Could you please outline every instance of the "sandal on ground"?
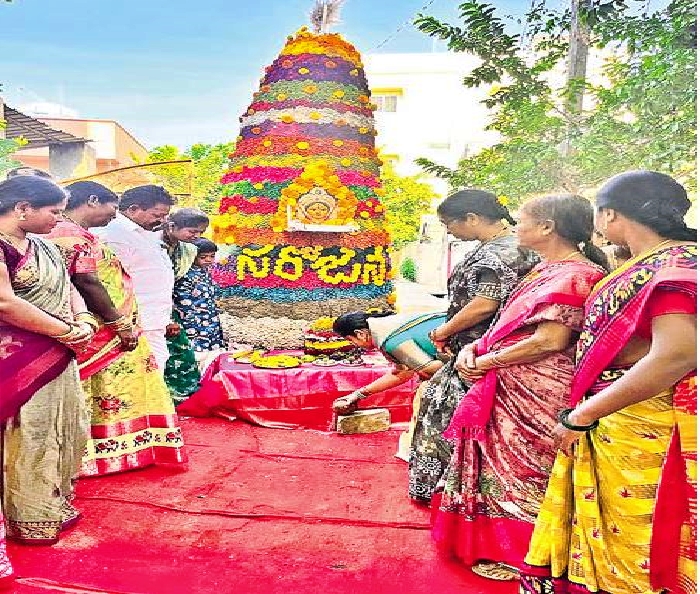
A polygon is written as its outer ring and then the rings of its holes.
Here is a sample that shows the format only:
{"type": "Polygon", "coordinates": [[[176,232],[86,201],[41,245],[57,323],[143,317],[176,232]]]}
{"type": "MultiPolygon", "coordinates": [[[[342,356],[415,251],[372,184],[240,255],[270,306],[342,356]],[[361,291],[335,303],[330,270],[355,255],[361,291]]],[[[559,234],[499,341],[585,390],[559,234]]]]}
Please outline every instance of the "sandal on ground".
{"type": "Polygon", "coordinates": [[[515,581],[519,579],[519,571],[515,568],[504,563],[482,562],[471,567],[471,571],[477,575],[488,579],[500,581],[515,581]]]}

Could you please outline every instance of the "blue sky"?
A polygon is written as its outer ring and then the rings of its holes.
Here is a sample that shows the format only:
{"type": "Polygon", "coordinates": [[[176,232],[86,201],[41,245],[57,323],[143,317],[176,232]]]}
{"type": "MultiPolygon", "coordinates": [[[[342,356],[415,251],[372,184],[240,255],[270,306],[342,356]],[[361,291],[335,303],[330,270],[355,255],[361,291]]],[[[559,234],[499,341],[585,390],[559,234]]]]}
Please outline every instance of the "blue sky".
{"type": "MultiPolygon", "coordinates": [[[[11,4],[0,3],[0,55],[3,59],[0,74],[5,101],[12,106],[40,100],[62,103],[78,111],[81,117],[117,120],[149,147],[161,144],[173,144],[184,147],[196,142],[228,142],[238,134],[238,117],[249,102],[264,67],[276,57],[287,36],[306,23],[312,0],[43,0],[16,0],[11,4]]],[[[432,40],[416,31],[411,24],[394,33],[430,0],[346,0],[338,30],[363,52],[427,52],[434,48],[432,40]],[[388,36],[393,39],[376,50],[388,36]]],[[[427,13],[456,22],[458,0],[435,0],[427,13]]],[[[505,16],[521,14],[530,3],[525,0],[494,0],[505,16]]]]}

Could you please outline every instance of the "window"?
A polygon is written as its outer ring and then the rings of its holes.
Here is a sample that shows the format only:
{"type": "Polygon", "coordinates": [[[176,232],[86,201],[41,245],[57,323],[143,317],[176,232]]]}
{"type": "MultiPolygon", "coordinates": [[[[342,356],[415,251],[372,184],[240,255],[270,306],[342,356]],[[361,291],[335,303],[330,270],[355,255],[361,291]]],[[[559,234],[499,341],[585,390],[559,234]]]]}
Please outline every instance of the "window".
{"type": "Polygon", "coordinates": [[[377,107],[377,111],[382,112],[397,112],[398,95],[379,95],[372,98],[377,107]]]}
{"type": "Polygon", "coordinates": [[[377,112],[393,113],[396,112],[399,103],[399,99],[403,94],[403,89],[398,87],[386,87],[382,88],[376,88],[371,90],[372,100],[377,106],[377,112]]]}

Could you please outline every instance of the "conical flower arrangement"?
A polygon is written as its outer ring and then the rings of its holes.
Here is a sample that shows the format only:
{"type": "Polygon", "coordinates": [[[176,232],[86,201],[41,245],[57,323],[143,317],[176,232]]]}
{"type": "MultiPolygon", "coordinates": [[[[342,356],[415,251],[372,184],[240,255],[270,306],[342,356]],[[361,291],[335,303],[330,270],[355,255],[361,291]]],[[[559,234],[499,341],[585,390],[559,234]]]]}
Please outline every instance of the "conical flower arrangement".
{"type": "Polygon", "coordinates": [[[228,260],[215,272],[216,281],[223,287],[224,309],[235,316],[278,317],[310,320],[373,307],[385,307],[393,302],[388,243],[379,174],[380,164],[376,149],[373,109],[360,55],[354,47],[337,34],[313,33],[304,28],[289,38],[279,57],[266,70],[259,89],[243,117],[230,171],[222,179],[225,189],[213,227],[215,242],[237,246],[228,260]]]}

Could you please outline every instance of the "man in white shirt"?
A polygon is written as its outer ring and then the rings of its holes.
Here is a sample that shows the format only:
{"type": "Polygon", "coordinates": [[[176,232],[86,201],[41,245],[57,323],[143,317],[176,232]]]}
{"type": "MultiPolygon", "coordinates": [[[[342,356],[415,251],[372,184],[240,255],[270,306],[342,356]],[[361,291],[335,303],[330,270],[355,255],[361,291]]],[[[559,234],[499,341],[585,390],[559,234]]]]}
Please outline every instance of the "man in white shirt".
{"type": "Polygon", "coordinates": [[[153,230],[163,224],[174,202],[172,196],[161,186],[145,185],[129,189],[121,195],[117,217],[105,227],[90,230],[114,250],[133,282],[135,294],[139,309],[141,327],[155,357],[159,369],[163,372],[169,356],[165,335],[167,326],[171,320],[173,304],[172,297],[174,281],[174,273],[170,259],[160,238],[153,230]]]}

